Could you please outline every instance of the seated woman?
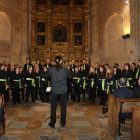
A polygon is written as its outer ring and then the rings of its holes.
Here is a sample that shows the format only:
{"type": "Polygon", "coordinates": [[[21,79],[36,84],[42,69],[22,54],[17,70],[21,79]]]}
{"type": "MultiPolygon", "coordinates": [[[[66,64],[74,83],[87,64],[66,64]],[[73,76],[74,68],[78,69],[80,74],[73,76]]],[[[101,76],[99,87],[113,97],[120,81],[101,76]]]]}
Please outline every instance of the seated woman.
{"type": "Polygon", "coordinates": [[[140,76],[138,80],[138,84],[134,89],[134,97],[136,98],[140,98],[140,76]]]}

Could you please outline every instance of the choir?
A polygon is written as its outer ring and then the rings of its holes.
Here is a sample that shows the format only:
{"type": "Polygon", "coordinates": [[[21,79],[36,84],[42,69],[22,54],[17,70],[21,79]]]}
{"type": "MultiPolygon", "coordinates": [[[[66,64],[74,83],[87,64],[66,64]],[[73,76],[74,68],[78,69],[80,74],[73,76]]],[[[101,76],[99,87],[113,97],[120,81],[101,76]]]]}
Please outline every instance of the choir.
{"type": "MultiPolygon", "coordinates": [[[[80,102],[82,97],[84,102],[87,97],[90,102],[95,103],[95,100],[97,97],[100,98],[100,104],[103,108],[103,114],[107,109],[107,105],[108,95],[113,93],[116,89],[120,88],[119,87],[118,80],[122,77],[126,78],[127,82],[127,88],[133,89],[137,84],[140,74],[140,60],[136,63],[129,64],[129,63],[124,64],[124,68],[121,70],[118,63],[115,63],[113,67],[111,67],[107,64],[101,65],[97,62],[95,66],[90,66],[86,60],[83,60],[82,64],[75,64],[75,60],[71,60],[70,64],[64,66],[71,71],[72,75],[70,79],[69,78],[67,83],[68,87],[67,99],[76,102],[80,102]]],[[[12,95],[13,106],[18,103],[20,104],[24,102],[27,103],[31,100],[33,103],[39,100],[44,103],[50,101],[50,93],[46,91],[46,88],[51,86],[51,81],[47,77],[47,73],[48,69],[52,66],[51,62],[49,58],[46,59],[46,62],[43,66],[40,62],[38,58],[33,66],[29,58],[26,58],[26,64],[22,67],[17,66],[19,65],[14,65],[13,70],[9,63],[0,63],[0,93],[4,95],[4,99],[7,103],[12,95]]]]}

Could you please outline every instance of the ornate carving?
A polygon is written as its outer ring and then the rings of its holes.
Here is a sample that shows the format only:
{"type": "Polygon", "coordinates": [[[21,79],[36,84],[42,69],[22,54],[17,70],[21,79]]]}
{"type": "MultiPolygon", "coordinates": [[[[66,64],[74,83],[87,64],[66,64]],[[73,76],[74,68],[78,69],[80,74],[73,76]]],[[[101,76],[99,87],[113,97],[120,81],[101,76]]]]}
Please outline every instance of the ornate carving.
{"type": "Polygon", "coordinates": [[[88,25],[87,27],[88,19],[88,11],[85,15],[86,6],[84,6],[85,2],[82,1],[84,0],[72,0],[74,1],[68,0],[37,0],[37,5],[34,4],[34,0],[32,2],[32,12],[31,10],[32,16],[32,47],[37,49],[34,51],[30,51],[31,60],[32,59],[38,58],[43,61],[47,58],[45,57],[50,57],[52,61],[53,60],[55,55],[60,54],[63,56],[64,61],[68,62],[70,59],[80,60],[89,54],[85,48],[87,48],[88,40],[87,31],[88,33],[88,25]]]}
{"type": "Polygon", "coordinates": [[[69,5],[69,0],[52,0],[52,4],[59,5],[69,5]]]}
{"type": "Polygon", "coordinates": [[[83,0],[74,0],[75,5],[82,5],[83,4],[83,0]]]}
{"type": "Polygon", "coordinates": [[[46,4],[46,0],[37,0],[37,3],[40,4],[46,4]]]}

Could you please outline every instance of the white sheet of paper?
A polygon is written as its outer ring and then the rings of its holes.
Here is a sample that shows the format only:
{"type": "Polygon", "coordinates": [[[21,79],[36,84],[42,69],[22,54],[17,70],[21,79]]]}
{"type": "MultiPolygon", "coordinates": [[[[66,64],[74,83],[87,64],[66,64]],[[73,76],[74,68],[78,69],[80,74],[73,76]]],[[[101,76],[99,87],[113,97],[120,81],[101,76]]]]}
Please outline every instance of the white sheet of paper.
{"type": "Polygon", "coordinates": [[[46,90],[46,92],[50,92],[51,91],[51,87],[47,87],[46,90]]]}

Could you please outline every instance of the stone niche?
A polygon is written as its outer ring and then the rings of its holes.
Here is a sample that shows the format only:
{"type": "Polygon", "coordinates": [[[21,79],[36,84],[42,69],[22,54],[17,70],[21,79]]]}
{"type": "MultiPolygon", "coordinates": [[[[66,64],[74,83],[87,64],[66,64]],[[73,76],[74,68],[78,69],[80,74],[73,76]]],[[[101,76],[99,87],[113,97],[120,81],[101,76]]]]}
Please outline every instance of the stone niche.
{"type": "Polygon", "coordinates": [[[9,17],[5,12],[0,12],[0,61],[3,62],[3,61],[10,62],[10,58],[8,49],[9,50],[11,50],[11,37],[12,39],[11,34],[12,36],[11,23],[9,17]]]}
{"type": "Polygon", "coordinates": [[[16,64],[23,65],[24,62],[26,57],[28,56],[28,34],[27,36],[28,28],[28,7],[29,5],[28,0],[21,0],[23,1],[15,0],[0,0],[0,10],[1,8],[0,15],[0,62],[8,62],[12,64],[16,64]]]}
{"type": "MultiPolygon", "coordinates": [[[[93,47],[94,51],[96,49],[99,53],[99,62],[103,64],[105,63],[109,63],[111,66],[116,62],[118,62],[122,67],[124,63],[129,62],[133,62],[134,60],[132,55],[131,52],[133,52],[132,39],[132,35],[130,38],[124,39],[121,37],[125,34],[131,34],[130,23],[131,25],[130,16],[130,5],[127,5],[124,1],[116,0],[108,0],[108,2],[104,1],[99,1],[97,5],[98,9],[96,9],[97,11],[96,17],[97,17],[96,23],[98,30],[96,31],[98,35],[98,48],[97,46],[94,50],[94,46],[93,47]]],[[[93,19],[94,21],[95,23],[95,19],[93,19]]]]}

